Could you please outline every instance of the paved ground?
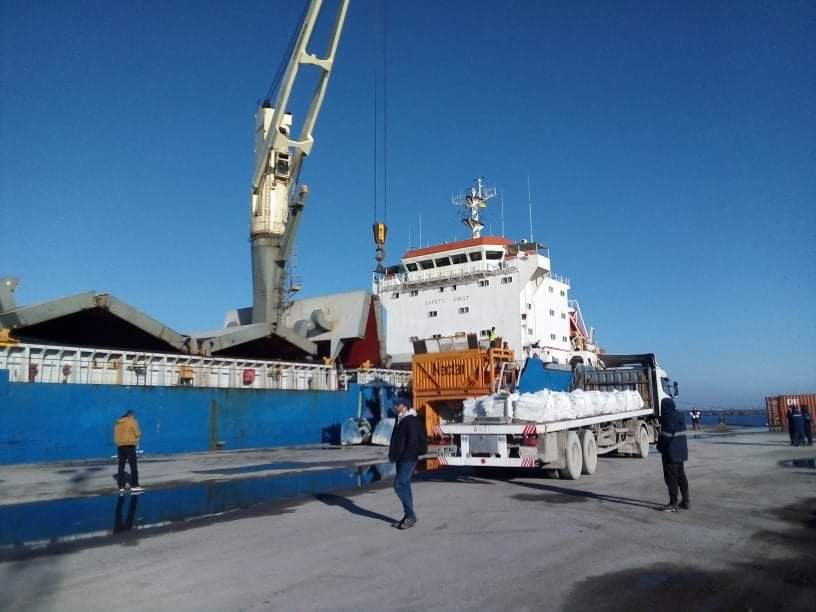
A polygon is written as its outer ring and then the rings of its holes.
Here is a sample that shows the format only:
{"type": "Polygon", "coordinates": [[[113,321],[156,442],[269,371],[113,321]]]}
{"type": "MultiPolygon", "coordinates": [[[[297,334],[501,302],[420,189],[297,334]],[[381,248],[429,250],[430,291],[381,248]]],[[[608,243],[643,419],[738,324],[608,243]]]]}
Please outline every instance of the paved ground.
{"type": "MultiPolygon", "coordinates": [[[[171,487],[175,485],[228,480],[240,478],[257,478],[344,466],[387,462],[388,448],[371,446],[339,446],[317,445],[309,447],[283,448],[260,450],[170,455],[139,456],[138,465],[142,483],[151,489],[171,487]]],[[[104,460],[1,466],[2,476],[0,480],[0,506],[38,501],[109,494],[117,489],[113,476],[117,469],[117,459],[104,460]]]]}
{"type": "MultiPolygon", "coordinates": [[[[0,563],[0,609],[51,610],[673,610],[816,610],[816,447],[790,448],[784,435],[745,431],[690,440],[691,459],[687,466],[692,492],[693,510],[672,515],[656,511],[665,500],[659,459],[602,458],[597,475],[572,482],[531,475],[507,479],[462,469],[423,472],[414,488],[420,521],[413,530],[397,531],[388,524],[398,516],[398,502],[386,482],[365,489],[336,491],[286,502],[267,503],[207,519],[147,528],[136,513],[136,529],[111,536],[83,540],[0,563]]],[[[144,463],[144,482],[155,485],[142,499],[162,490],[150,463],[144,463]]],[[[168,483],[191,475],[174,473],[168,483]]],[[[9,487],[4,467],[0,485],[9,487]]],[[[255,461],[272,463],[264,453],[255,461]]]]}

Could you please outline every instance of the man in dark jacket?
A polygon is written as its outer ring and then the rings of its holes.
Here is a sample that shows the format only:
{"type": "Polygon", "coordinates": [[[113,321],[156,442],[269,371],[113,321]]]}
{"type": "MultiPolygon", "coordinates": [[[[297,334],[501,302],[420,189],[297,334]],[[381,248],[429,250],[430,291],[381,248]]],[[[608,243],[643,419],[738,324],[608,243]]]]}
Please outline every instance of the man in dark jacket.
{"type": "Polygon", "coordinates": [[[804,420],[801,412],[798,406],[794,405],[792,408],[792,412],[789,423],[789,427],[792,438],[792,444],[795,446],[799,446],[804,444],[805,431],[804,428],[804,420]]]}
{"type": "Polygon", "coordinates": [[[684,463],[688,458],[688,451],[685,421],[683,417],[676,409],[674,401],[670,398],[664,398],[661,402],[660,433],[657,448],[661,453],[663,466],[664,478],[669,494],[669,503],[662,509],[667,512],[677,512],[678,508],[690,509],[690,500],[687,480],[684,469],[684,463]],[[678,485],[681,493],[681,499],[678,505],[678,485]]]}
{"type": "Polygon", "coordinates": [[[393,525],[400,529],[408,529],[416,524],[417,518],[414,511],[411,484],[411,478],[415,470],[418,458],[424,451],[424,424],[418,417],[412,406],[412,402],[410,397],[402,395],[397,399],[395,407],[397,420],[391,438],[389,452],[389,460],[396,464],[396,474],[394,482],[394,489],[403,506],[404,514],[402,520],[393,525]]]}
{"type": "Polygon", "coordinates": [[[808,445],[812,445],[812,419],[810,411],[808,407],[802,407],[801,411],[803,422],[804,437],[806,438],[808,445]]]}

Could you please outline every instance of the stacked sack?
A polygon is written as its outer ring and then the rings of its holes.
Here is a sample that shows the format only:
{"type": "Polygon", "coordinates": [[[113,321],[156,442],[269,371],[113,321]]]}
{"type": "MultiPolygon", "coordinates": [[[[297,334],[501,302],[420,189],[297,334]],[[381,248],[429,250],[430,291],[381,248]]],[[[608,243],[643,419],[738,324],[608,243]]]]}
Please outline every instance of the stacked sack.
{"type": "Polygon", "coordinates": [[[508,396],[504,394],[491,395],[474,398],[469,398],[463,401],[463,421],[471,421],[478,417],[501,417],[505,416],[505,411],[508,401],[512,404],[519,396],[515,394],[508,396]]]}
{"type": "Polygon", "coordinates": [[[638,410],[644,406],[643,399],[637,391],[588,391],[576,390],[572,392],[555,392],[548,390],[542,390],[537,392],[520,395],[514,405],[514,417],[519,420],[539,422],[549,422],[627,412],[638,410]]]}

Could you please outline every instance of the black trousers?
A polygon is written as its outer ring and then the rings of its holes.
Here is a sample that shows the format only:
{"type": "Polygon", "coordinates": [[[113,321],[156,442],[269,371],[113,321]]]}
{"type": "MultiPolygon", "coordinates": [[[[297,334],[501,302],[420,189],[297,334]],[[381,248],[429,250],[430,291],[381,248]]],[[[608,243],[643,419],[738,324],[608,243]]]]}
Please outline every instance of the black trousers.
{"type": "Polygon", "coordinates": [[[139,486],[136,452],[135,444],[127,446],[121,446],[117,448],[118,454],[118,467],[117,480],[119,488],[124,488],[125,484],[125,473],[124,469],[126,461],[129,465],[130,471],[130,483],[132,487],[139,486]]]}
{"type": "Polygon", "coordinates": [[[663,462],[664,479],[667,486],[670,500],[669,503],[676,506],[678,502],[678,488],[679,486],[682,501],[686,503],[690,503],[688,484],[684,469],[684,462],[677,463],[667,461],[664,457],[663,462]]]}

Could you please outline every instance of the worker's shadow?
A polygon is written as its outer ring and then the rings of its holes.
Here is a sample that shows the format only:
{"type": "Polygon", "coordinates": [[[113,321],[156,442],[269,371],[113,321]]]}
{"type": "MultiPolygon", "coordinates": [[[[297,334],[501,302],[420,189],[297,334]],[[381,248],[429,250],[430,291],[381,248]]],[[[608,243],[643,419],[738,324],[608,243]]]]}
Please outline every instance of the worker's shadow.
{"type": "MultiPolygon", "coordinates": [[[[664,508],[664,504],[635,499],[603,494],[557,486],[535,483],[531,483],[513,480],[512,484],[549,493],[578,498],[576,501],[585,501],[591,499],[597,500],[601,502],[606,502],[639,507],[655,510],[660,510],[664,508]]],[[[556,501],[550,496],[540,495],[542,496],[524,496],[523,501],[556,501]]]]}
{"type": "Polygon", "coordinates": [[[394,518],[362,508],[349,499],[335,494],[315,494],[314,498],[323,503],[330,506],[337,506],[342,508],[353,514],[364,517],[382,521],[390,524],[394,522],[394,518]]]}

